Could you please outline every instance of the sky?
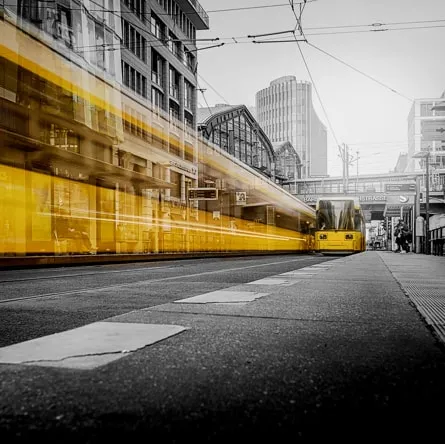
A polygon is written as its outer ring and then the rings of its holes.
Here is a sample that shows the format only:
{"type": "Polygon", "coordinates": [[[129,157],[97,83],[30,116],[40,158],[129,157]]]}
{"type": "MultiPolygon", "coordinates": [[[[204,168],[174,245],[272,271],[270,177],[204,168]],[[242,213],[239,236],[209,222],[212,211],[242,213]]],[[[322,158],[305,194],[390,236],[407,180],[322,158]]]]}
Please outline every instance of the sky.
{"type": "MultiPolygon", "coordinates": [[[[222,103],[255,105],[255,92],[268,86],[272,80],[285,75],[294,75],[299,80],[313,81],[321,101],[313,90],[313,99],[315,110],[328,129],[328,174],[335,177],[343,173],[337,144],[349,144],[351,154],[358,158],[358,174],[387,173],[394,169],[399,153],[407,151],[407,118],[414,98],[438,98],[445,90],[445,0],[314,0],[307,3],[302,15],[302,26],[308,43],[302,42],[300,46],[310,72],[309,74],[296,43],[253,44],[248,36],[295,29],[296,21],[287,0],[199,0],[210,17],[210,30],[197,32],[197,39],[220,38],[215,42],[199,41],[200,48],[225,42],[225,46],[198,51],[198,75],[199,87],[206,90],[197,96],[200,106],[222,103]],[[361,74],[318,50],[323,50],[365,74],[361,74]],[[233,11],[220,11],[224,9],[260,6],[268,7],[233,11]],[[377,29],[391,29],[388,31],[373,31],[377,29]]],[[[261,38],[291,39],[291,34],[261,38]]],[[[351,175],[357,173],[357,161],[350,166],[351,175]]]]}

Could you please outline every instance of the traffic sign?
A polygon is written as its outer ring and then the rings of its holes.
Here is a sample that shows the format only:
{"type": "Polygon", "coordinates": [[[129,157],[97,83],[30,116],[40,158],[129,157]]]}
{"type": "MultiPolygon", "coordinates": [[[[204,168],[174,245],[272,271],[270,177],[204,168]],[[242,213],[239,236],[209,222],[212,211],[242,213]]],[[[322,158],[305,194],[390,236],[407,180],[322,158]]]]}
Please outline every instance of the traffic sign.
{"type": "Polygon", "coordinates": [[[391,184],[385,184],[385,191],[388,193],[401,193],[406,192],[415,193],[416,191],[416,183],[405,183],[395,184],[389,183],[391,184]]]}
{"type": "Polygon", "coordinates": [[[388,205],[404,205],[406,206],[415,204],[414,203],[414,195],[404,194],[401,194],[397,195],[388,195],[387,204],[388,205]]]}
{"type": "Polygon", "coordinates": [[[247,193],[245,192],[241,192],[237,191],[236,193],[235,191],[236,201],[236,205],[245,205],[247,200],[247,193]]]}
{"type": "Polygon", "coordinates": [[[191,200],[217,200],[218,198],[218,190],[215,188],[205,187],[201,187],[203,188],[189,188],[189,194],[188,199],[191,200]]]}

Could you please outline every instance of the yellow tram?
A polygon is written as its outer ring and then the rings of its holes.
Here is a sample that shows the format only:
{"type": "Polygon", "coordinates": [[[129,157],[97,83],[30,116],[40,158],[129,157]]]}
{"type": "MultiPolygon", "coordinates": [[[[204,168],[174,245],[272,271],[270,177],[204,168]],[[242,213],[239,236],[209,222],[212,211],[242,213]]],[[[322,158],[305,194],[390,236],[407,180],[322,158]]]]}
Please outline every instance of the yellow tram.
{"type": "Polygon", "coordinates": [[[358,198],[345,196],[341,197],[319,198],[316,205],[316,216],[315,251],[324,254],[350,254],[365,251],[366,247],[366,232],[364,216],[358,198]]]}

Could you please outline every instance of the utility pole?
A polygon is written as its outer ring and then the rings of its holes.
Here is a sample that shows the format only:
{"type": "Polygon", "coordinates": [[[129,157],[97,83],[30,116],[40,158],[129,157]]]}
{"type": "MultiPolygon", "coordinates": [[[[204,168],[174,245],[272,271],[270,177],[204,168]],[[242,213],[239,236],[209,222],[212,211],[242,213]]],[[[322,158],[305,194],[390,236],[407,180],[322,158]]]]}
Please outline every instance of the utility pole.
{"type": "Polygon", "coordinates": [[[426,190],[425,213],[425,226],[426,250],[426,254],[428,255],[430,254],[430,250],[429,227],[429,188],[430,183],[429,172],[429,164],[430,152],[428,151],[426,157],[425,155],[426,167],[426,190]]]}
{"type": "Polygon", "coordinates": [[[359,167],[359,151],[356,151],[356,158],[357,166],[356,164],[357,169],[356,186],[356,195],[358,195],[358,183],[359,167]]]}
{"type": "Polygon", "coordinates": [[[349,147],[345,144],[343,142],[342,146],[339,146],[340,156],[342,160],[342,170],[343,186],[343,190],[344,194],[347,194],[348,190],[349,167],[350,160],[349,157],[349,147]]]}

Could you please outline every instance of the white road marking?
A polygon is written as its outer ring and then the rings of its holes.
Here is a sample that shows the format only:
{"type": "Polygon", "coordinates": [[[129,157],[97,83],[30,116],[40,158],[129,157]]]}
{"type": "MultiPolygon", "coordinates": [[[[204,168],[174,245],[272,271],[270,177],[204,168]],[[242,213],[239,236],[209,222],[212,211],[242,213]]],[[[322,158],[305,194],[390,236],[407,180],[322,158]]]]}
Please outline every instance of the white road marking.
{"type": "Polygon", "coordinates": [[[20,343],[0,348],[0,363],[7,364],[17,364],[84,369],[91,369],[123,357],[136,350],[155,343],[184,331],[185,327],[174,325],[127,323],[109,322],[97,322],[82,327],[34,339],[20,343]]]}
{"type": "Polygon", "coordinates": [[[266,278],[246,283],[248,284],[246,285],[265,285],[284,286],[288,286],[292,285],[297,282],[295,281],[291,281],[288,279],[279,278],[275,277],[269,277],[271,278],[266,278]]]}
{"type": "Polygon", "coordinates": [[[300,272],[297,270],[293,271],[280,274],[279,276],[283,276],[288,277],[288,276],[295,277],[311,277],[317,274],[314,272],[307,272],[309,271],[304,272],[300,272]]]}
{"type": "Polygon", "coordinates": [[[242,291],[219,290],[188,298],[175,301],[173,302],[178,303],[191,303],[195,304],[216,303],[227,303],[246,302],[250,302],[267,295],[270,293],[262,293],[242,291]]]}

